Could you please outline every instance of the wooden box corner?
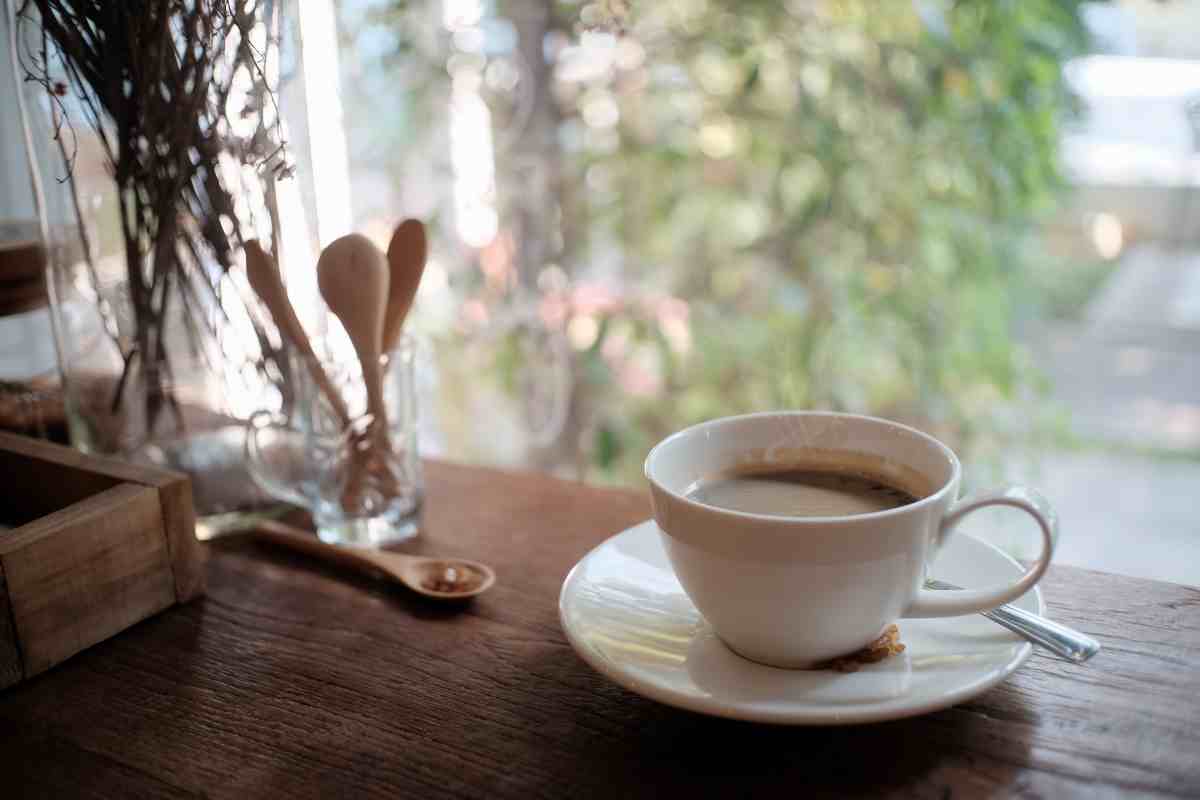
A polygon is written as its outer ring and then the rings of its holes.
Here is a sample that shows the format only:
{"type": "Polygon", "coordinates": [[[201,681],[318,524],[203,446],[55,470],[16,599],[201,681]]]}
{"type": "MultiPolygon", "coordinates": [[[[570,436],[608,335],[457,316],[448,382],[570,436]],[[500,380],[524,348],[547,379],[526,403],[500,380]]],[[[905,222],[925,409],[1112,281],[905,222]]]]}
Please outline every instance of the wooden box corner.
{"type": "Polygon", "coordinates": [[[204,552],[195,537],[195,518],[189,478],[178,473],[84,454],[62,446],[0,432],[0,471],[7,488],[3,509],[18,526],[0,533],[0,689],[32,676],[174,604],[189,601],[204,592],[204,552]]]}

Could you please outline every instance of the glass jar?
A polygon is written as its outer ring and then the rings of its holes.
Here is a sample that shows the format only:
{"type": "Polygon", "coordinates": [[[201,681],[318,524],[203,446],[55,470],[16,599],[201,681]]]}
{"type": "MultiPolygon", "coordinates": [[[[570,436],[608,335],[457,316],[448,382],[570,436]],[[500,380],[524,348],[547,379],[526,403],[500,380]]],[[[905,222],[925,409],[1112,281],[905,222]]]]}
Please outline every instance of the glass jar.
{"type": "Polygon", "coordinates": [[[418,534],[418,517],[423,497],[423,478],[418,443],[418,396],[417,347],[413,338],[406,336],[380,360],[384,420],[376,420],[368,413],[366,392],[357,359],[325,357],[320,362],[349,419],[343,418],[326,396],[302,359],[294,359],[295,392],[292,407],[277,411],[268,408],[255,413],[249,423],[246,444],[246,462],[256,483],[273,497],[309,510],[319,537],[329,543],[360,546],[378,546],[408,539],[418,534]]]}

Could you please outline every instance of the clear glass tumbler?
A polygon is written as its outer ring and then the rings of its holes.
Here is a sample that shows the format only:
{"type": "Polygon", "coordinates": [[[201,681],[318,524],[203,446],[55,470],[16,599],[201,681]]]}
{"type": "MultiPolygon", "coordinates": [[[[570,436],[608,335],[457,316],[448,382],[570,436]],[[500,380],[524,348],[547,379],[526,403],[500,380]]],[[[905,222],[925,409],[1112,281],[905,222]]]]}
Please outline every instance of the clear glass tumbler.
{"type": "Polygon", "coordinates": [[[278,412],[263,409],[254,414],[247,425],[246,450],[248,468],[257,485],[275,498],[303,507],[310,512],[322,541],[357,546],[376,546],[415,537],[423,494],[423,479],[418,444],[418,415],[415,368],[417,345],[411,337],[403,337],[397,347],[381,358],[385,420],[378,420],[367,411],[365,389],[357,361],[321,362],[350,413],[350,425],[344,426],[301,358],[294,358],[295,392],[291,407],[278,412]]]}

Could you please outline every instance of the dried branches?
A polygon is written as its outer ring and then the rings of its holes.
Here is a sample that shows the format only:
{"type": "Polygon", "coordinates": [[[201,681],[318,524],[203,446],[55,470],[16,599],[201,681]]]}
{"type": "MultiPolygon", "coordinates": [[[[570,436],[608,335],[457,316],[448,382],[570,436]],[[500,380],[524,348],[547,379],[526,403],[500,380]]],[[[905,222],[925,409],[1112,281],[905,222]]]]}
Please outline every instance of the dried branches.
{"type": "MultiPolygon", "coordinates": [[[[279,118],[264,72],[269,26],[277,12],[275,0],[26,0],[19,17],[41,27],[41,51],[22,54],[28,79],[41,83],[53,97],[62,91],[53,73],[65,74],[107,158],[118,193],[134,333],[124,357],[127,373],[137,361],[149,390],[146,410],[151,429],[164,400],[170,404],[171,354],[165,334],[166,322],[174,303],[195,302],[195,282],[209,284],[200,296],[221,296],[216,283],[231,266],[246,218],[239,218],[230,186],[237,186],[237,167],[252,166],[268,184],[286,169],[279,118]]],[[[190,326],[206,315],[188,314],[190,326]]]]}

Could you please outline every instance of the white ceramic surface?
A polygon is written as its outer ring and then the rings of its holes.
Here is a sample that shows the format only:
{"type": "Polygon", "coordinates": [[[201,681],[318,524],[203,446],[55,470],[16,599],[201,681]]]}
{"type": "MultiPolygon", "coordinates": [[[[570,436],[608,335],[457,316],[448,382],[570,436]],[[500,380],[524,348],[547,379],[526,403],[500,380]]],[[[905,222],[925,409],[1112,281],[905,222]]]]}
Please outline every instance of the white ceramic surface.
{"type": "Polygon", "coordinates": [[[1008,603],[1031,589],[1048,566],[1056,538],[1057,521],[1047,502],[1031,489],[1012,487],[958,499],[961,465],[952,450],[928,435],[907,426],[878,418],[826,412],[780,411],[721,418],[689,427],[661,441],[647,456],[645,467],[656,521],[663,534],[666,553],[686,593],[728,646],[749,659],[779,667],[805,667],[865,646],[894,618],[962,616],[1008,603]],[[922,498],[908,505],[875,512],[832,517],[767,515],[717,507],[692,500],[687,493],[696,482],[747,464],[851,468],[877,473],[922,498]],[[949,593],[922,589],[926,565],[965,514],[988,505],[1014,506],[1032,515],[1043,535],[1043,551],[1030,570],[998,582],[960,581],[967,591],[949,593]]]}
{"type": "MultiPolygon", "coordinates": [[[[942,709],[975,696],[1004,680],[1031,655],[1032,645],[978,615],[898,621],[906,652],[853,673],[776,669],[738,657],[718,639],[683,590],[669,564],[655,522],[647,521],[612,537],[586,555],[565,579],[559,602],[561,622],[571,644],[589,665],[624,688],[668,705],[717,716],[779,724],[818,725],[854,724],[907,717],[942,709]]],[[[961,585],[985,585],[1011,580],[1023,571],[1017,563],[992,546],[964,535],[949,540],[935,562],[931,575],[961,585]]],[[[1043,614],[1042,598],[1036,587],[1013,604],[1028,611],[1043,614]]]]}

